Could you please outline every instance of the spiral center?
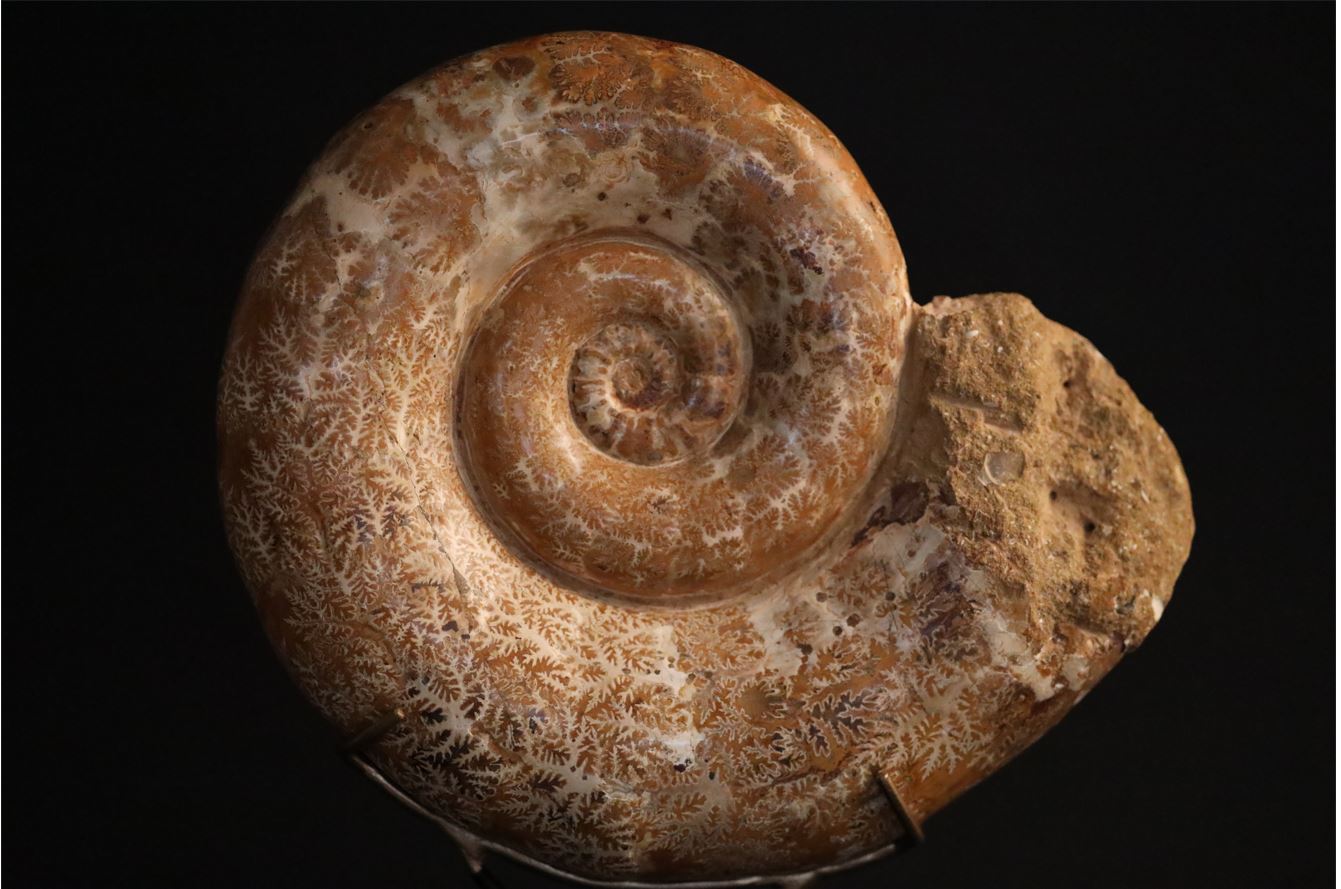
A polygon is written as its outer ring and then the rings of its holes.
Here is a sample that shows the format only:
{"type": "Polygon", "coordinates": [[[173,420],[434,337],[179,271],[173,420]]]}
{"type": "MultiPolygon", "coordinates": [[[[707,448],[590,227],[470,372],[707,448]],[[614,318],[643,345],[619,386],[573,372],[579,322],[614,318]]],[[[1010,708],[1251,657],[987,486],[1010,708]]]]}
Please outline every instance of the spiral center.
{"type": "Polygon", "coordinates": [[[605,379],[609,381],[609,394],[625,409],[635,411],[655,409],[673,395],[681,375],[678,350],[673,340],[653,322],[616,322],[601,329],[576,352],[572,372],[575,401],[601,397],[605,389],[605,379]]]}
{"type": "MultiPolygon", "coordinates": [[[[607,455],[644,466],[670,462],[709,447],[722,432],[722,422],[730,412],[728,400],[738,395],[738,387],[720,377],[724,369],[720,364],[707,366],[695,343],[681,344],[657,319],[635,318],[612,322],[599,329],[575,351],[570,371],[569,400],[574,421],[590,442],[607,455]]],[[[737,366],[734,360],[728,362],[733,371],[737,366]]]]}
{"type": "Polygon", "coordinates": [[[612,376],[615,395],[625,406],[634,409],[644,408],[659,402],[669,390],[663,378],[657,374],[646,359],[624,359],[617,365],[612,376]]]}

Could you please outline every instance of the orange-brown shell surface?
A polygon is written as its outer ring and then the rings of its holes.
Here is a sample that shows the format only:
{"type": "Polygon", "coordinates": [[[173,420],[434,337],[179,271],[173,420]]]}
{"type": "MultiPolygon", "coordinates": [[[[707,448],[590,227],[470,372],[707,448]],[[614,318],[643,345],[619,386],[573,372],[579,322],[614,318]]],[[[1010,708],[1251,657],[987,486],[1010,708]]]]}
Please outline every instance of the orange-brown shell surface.
{"type": "Polygon", "coordinates": [[[1188,485],[1171,442],[1095,348],[1012,294],[912,303],[901,252],[888,218],[851,158],[827,128],[778,90],[729,61],[692,47],[617,34],[571,33],[534,38],[458,59],[396,91],[334,138],[269,234],[248,275],[230,336],[220,389],[221,491],[231,542],[272,642],[306,694],[349,737],[382,723],[366,747],[367,762],[390,786],[472,848],[496,850],[591,881],[722,881],[813,872],[878,856],[1053,725],[1159,619],[1191,541],[1188,485]]]}

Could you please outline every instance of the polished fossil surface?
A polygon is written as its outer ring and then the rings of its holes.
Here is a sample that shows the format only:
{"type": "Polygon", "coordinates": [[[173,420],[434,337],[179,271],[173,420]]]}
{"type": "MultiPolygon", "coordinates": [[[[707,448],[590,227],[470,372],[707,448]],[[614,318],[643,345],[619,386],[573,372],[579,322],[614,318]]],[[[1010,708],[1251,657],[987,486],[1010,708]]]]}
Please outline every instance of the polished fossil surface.
{"type": "Polygon", "coordinates": [[[838,139],[792,100],[734,63],[693,47],[611,33],[540,36],[455,60],[396,91],[342,132],[309,171],[252,264],[235,318],[219,390],[220,488],[232,545],[272,642],[307,695],[349,737],[399,711],[365,753],[377,773],[459,839],[594,881],[714,881],[812,872],[877,856],[1052,725],[1158,622],[1192,540],[1188,481],[1165,433],[1091,344],[1010,293],[913,303],[902,254],[885,212],[838,139]]]}

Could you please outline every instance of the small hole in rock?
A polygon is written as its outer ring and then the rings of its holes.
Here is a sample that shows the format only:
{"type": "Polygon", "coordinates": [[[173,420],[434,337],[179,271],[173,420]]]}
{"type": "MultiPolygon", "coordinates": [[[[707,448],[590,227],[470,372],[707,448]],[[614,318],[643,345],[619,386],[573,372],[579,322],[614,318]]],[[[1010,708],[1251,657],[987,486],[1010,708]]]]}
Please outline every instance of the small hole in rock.
{"type": "Polygon", "coordinates": [[[1087,534],[1093,533],[1096,529],[1096,524],[1092,521],[1086,520],[1083,526],[1084,532],[1087,534]]]}
{"type": "Polygon", "coordinates": [[[1063,382],[1063,387],[1067,389],[1071,388],[1073,381],[1070,379],[1068,379],[1063,382]]]}
{"type": "Polygon", "coordinates": [[[1049,497],[1050,501],[1056,501],[1058,498],[1058,492],[1054,490],[1049,492],[1049,497]]]}

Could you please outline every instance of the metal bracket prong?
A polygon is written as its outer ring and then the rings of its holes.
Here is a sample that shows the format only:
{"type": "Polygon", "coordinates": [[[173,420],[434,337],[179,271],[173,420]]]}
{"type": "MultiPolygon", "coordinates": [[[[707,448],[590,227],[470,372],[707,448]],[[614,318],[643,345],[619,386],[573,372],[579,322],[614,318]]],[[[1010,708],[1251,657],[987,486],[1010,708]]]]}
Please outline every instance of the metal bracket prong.
{"type": "Polygon", "coordinates": [[[397,707],[380,716],[369,725],[342,745],[342,752],[348,755],[356,755],[367,749],[407,718],[407,711],[402,707],[397,707]]]}
{"type": "Polygon", "coordinates": [[[877,780],[884,793],[891,804],[897,818],[904,830],[904,837],[908,846],[916,846],[924,842],[925,836],[920,823],[914,819],[903,802],[888,772],[884,770],[878,770],[876,774],[877,780]]]}
{"type": "MultiPolygon", "coordinates": [[[[380,716],[340,747],[347,760],[409,809],[439,826],[453,839],[460,850],[473,880],[480,889],[502,889],[500,882],[490,871],[486,858],[492,850],[499,849],[514,859],[541,872],[569,883],[618,889],[700,889],[708,885],[729,885],[725,883],[677,883],[657,884],[633,881],[617,883],[599,881],[562,871],[519,853],[489,844],[427,810],[392,782],[363,752],[408,718],[410,710],[405,707],[396,707],[380,716]]],[[[904,831],[893,844],[863,858],[868,860],[918,844],[924,838],[919,824],[912,818],[887,774],[877,770],[877,781],[889,800],[904,831]]],[[[829,869],[823,868],[813,872],[780,876],[744,878],[731,883],[740,886],[776,885],[784,889],[806,889],[812,880],[829,869]]]]}
{"type": "MultiPolygon", "coordinates": [[[[442,821],[425,810],[385,777],[364,753],[408,717],[407,709],[403,707],[396,707],[378,717],[341,746],[340,751],[347,759],[417,813],[446,828],[442,821]]],[[[478,840],[448,829],[448,833],[455,841],[462,854],[473,881],[481,889],[501,889],[501,885],[485,868],[485,848],[478,840]]]]}

